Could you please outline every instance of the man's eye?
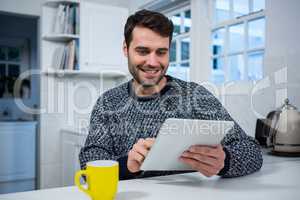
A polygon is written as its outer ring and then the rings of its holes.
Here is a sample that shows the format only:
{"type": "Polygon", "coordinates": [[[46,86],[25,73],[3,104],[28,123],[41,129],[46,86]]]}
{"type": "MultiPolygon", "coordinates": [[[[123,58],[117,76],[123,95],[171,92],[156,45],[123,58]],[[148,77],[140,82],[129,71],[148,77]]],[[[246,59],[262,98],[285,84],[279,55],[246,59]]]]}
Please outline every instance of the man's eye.
{"type": "Polygon", "coordinates": [[[168,52],[166,51],[159,51],[158,50],[157,55],[161,56],[166,54],[168,52]]]}
{"type": "Polygon", "coordinates": [[[146,50],[140,50],[136,51],[141,55],[145,55],[148,54],[148,51],[146,50]]]}

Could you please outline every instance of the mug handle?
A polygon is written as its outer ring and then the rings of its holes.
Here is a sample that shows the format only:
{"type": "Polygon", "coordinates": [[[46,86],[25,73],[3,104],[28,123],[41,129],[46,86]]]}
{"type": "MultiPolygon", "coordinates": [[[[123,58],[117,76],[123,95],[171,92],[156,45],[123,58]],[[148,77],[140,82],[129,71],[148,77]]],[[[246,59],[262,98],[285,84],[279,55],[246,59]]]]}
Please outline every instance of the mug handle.
{"type": "Polygon", "coordinates": [[[87,178],[87,174],[86,170],[80,170],[76,172],[74,180],[75,180],[75,185],[82,191],[89,195],[91,195],[90,191],[89,189],[85,189],[81,184],[80,181],[80,177],[81,179],[82,175],[85,175],[87,178]]]}

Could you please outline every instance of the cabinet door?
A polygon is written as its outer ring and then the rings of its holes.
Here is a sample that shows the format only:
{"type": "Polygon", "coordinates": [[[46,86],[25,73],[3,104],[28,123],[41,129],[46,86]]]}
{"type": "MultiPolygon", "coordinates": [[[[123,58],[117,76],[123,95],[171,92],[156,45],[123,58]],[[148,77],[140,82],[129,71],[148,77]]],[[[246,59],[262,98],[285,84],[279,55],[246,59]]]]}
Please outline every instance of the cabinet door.
{"type": "Polygon", "coordinates": [[[126,59],[123,54],[122,50],[123,40],[124,40],[123,33],[124,27],[128,14],[128,9],[116,7],[100,5],[96,3],[86,2],[82,2],[81,7],[81,17],[80,24],[81,22],[80,39],[80,59],[81,69],[84,70],[98,71],[113,70],[120,70],[126,73],[127,69],[126,59]]]}
{"type": "Polygon", "coordinates": [[[28,179],[35,179],[36,153],[36,122],[10,122],[6,123],[4,122],[0,124],[0,183],[6,182],[23,180],[28,179]]]}
{"type": "Polygon", "coordinates": [[[84,143],[86,136],[81,135],[77,135],[73,133],[67,132],[69,131],[62,131],[62,174],[63,186],[69,186],[74,185],[74,178],[76,171],[80,170],[79,155],[81,149],[84,145],[84,143]]]}
{"type": "Polygon", "coordinates": [[[74,175],[76,171],[77,169],[78,171],[78,147],[77,136],[68,132],[62,132],[62,174],[63,186],[69,186],[74,185],[74,175]]]}
{"type": "Polygon", "coordinates": [[[78,161],[78,155],[76,155],[77,151],[76,146],[76,142],[72,141],[65,140],[64,142],[63,140],[63,161],[62,159],[63,165],[62,173],[63,181],[63,186],[69,186],[74,185],[74,174],[76,170],[76,166],[78,161]]]}

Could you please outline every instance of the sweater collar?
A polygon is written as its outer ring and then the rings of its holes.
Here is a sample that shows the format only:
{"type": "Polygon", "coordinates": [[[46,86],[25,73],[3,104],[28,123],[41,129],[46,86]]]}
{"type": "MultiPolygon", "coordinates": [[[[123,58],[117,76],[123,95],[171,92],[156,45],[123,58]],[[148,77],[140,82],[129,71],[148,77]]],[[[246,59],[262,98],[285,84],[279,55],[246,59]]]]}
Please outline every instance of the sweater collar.
{"type": "Polygon", "coordinates": [[[163,87],[161,91],[152,95],[148,96],[140,96],[136,95],[136,94],[133,87],[133,79],[128,82],[128,88],[129,96],[138,101],[147,101],[152,100],[158,98],[163,95],[168,91],[169,91],[172,86],[170,83],[174,81],[172,76],[166,75],[167,82],[165,86],[163,87]]]}

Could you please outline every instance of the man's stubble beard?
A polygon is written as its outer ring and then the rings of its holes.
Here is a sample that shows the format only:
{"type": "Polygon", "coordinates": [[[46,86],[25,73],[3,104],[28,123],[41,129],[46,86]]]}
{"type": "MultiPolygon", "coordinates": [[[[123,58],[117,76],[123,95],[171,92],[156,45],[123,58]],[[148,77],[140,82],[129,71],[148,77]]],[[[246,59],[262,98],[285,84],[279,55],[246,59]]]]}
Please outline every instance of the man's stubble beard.
{"type": "Polygon", "coordinates": [[[136,66],[131,63],[129,56],[128,57],[128,67],[129,71],[133,77],[134,80],[143,87],[146,88],[150,88],[154,86],[157,86],[161,80],[162,80],[166,73],[167,67],[161,65],[161,73],[157,80],[156,81],[152,83],[148,83],[142,80],[141,79],[139,76],[139,72],[141,65],[136,65],[136,66]]]}

